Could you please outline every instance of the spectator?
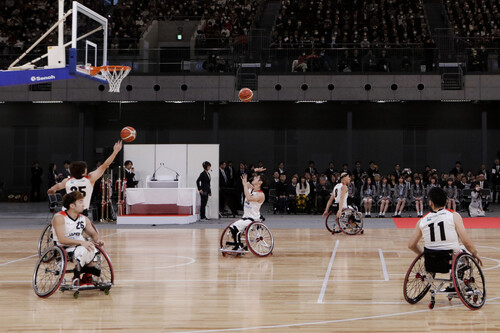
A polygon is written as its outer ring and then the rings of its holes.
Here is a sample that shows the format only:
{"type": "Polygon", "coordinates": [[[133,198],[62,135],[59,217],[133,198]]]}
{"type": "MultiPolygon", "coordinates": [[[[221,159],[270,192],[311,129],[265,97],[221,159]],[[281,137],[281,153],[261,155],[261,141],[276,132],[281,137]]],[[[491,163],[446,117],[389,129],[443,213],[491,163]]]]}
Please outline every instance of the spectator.
{"type": "Polygon", "coordinates": [[[334,166],[334,162],[329,162],[328,170],[327,168],[324,172],[324,175],[328,178],[326,179],[330,179],[331,175],[335,173],[336,171],[334,166]]]}
{"type": "Polygon", "coordinates": [[[453,184],[453,180],[452,178],[448,178],[446,186],[442,187],[445,192],[447,196],[447,208],[456,211],[456,204],[458,201],[458,194],[456,186],[453,184]]]}
{"type": "Polygon", "coordinates": [[[326,207],[326,205],[330,197],[331,191],[332,193],[333,188],[327,180],[326,176],[324,175],[320,177],[319,183],[317,187],[317,210],[320,212],[324,211],[326,207]]]}
{"type": "Polygon", "coordinates": [[[417,217],[422,217],[423,215],[423,202],[425,193],[425,189],[421,183],[421,178],[417,176],[416,176],[414,180],[416,182],[412,185],[411,190],[411,199],[415,204],[416,209],[417,213],[417,217]]]}
{"type": "Polygon", "coordinates": [[[40,186],[41,188],[43,170],[40,166],[38,162],[36,161],[31,169],[31,194],[30,198],[32,202],[36,202],[40,201],[41,197],[40,186]]]}
{"type": "Polygon", "coordinates": [[[288,193],[288,184],[286,181],[286,173],[285,175],[284,173],[279,175],[280,182],[276,184],[276,200],[274,206],[273,213],[276,214],[276,212],[284,213],[287,209],[288,193]]]}
{"type": "Polygon", "coordinates": [[[382,177],[381,184],[378,191],[377,190],[378,203],[380,206],[379,214],[378,217],[384,217],[388,209],[390,203],[391,191],[390,186],[389,186],[387,177],[382,177]]]}
{"type": "Polygon", "coordinates": [[[305,177],[300,177],[300,182],[297,184],[296,189],[296,206],[298,211],[306,211],[306,213],[310,213],[310,206],[309,202],[310,200],[309,196],[310,192],[310,186],[305,177]]]}
{"type": "Polygon", "coordinates": [[[296,199],[297,195],[297,177],[294,175],[292,178],[287,190],[288,198],[287,212],[290,214],[292,211],[295,215],[297,211],[296,199]]]}
{"type": "Polygon", "coordinates": [[[474,217],[478,217],[485,216],[485,213],[482,207],[482,203],[481,190],[479,184],[476,184],[472,192],[471,193],[471,202],[469,206],[469,216],[474,217]]]}
{"type": "Polygon", "coordinates": [[[314,175],[318,174],[317,169],[315,167],[315,162],[313,161],[309,161],[309,165],[308,168],[305,169],[305,172],[309,172],[311,174],[309,175],[314,175]]]}
{"type": "Polygon", "coordinates": [[[375,187],[372,183],[372,179],[370,177],[366,177],[366,178],[363,185],[362,185],[360,193],[361,193],[362,203],[364,207],[365,213],[365,217],[371,217],[371,208],[373,203],[373,199],[374,199],[376,195],[376,191],[375,187]]]}
{"type": "Polygon", "coordinates": [[[304,51],[299,55],[298,59],[293,61],[292,68],[293,66],[293,71],[299,71],[306,72],[307,68],[308,70],[307,63],[307,56],[305,51],[304,51]]]}
{"type": "Polygon", "coordinates": [[[401,217],[402,211],[404,209],[408,196],[408,192],[407,187],[404,183],[404,179],[402,175],[398,179],[398,184],[395,186],[393,194],[394,202],[396,206],[395,211],[393,217],[401,217]]]}

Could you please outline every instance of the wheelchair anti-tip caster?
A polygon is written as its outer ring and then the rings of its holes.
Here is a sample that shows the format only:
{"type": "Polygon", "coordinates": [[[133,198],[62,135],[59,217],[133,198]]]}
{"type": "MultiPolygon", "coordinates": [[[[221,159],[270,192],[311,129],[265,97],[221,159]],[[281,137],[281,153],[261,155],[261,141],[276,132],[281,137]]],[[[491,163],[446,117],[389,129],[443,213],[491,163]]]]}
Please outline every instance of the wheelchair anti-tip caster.
{"type": "Polygon", "coordinates": [[[74,299],[78,299],[79,295],[79,291],[75,291],[73,295],[74,299]]]}
{"type": "Polygon", "coordinates": [[[434,308],[435,304],[435,302],[433,301],[431,301],[428,306],[430,310],[431,309],[432,310],[434,308]]]}

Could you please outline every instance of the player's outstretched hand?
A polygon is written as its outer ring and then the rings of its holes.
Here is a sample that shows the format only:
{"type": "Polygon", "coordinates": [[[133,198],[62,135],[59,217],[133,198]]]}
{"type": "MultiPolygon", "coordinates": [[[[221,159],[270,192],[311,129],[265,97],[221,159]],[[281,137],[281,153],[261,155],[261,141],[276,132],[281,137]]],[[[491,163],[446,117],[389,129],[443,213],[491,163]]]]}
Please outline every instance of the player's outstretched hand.
{"type": "Polygon", "coordinates": [[[477,261],[481,267],[482,266],[483,266],[482,260],[478,257],[480,256],[474,255],[476,256],[473,256],[477,261]]]}
{"type": "Polygon", "coordinates": [[[257,172],[262,172],[266,171],[266,168],[262,167],[260,168],[255,168],[254,171],[257,172]]]}
{"type": "Polygon", "coordinates": [[[325,210],[322,215],[323,216],[327,216],[329,212],[327,211],[329,210],[325,210]]]}
{"type": "Polygon", "coordinates": [[[242,182],[245,183],[247,182],[247,174],[245,173],[242,175],[241,176],[242,182]]]}
{"type": "Polygon", "coordinates": [[[103,247],[105,245],[104,241],[99,239],[96,243],[98,246],[103,247]]]}
{"type": "Polygon", "coordinates": [[[123,144],[123,142],[124,141],[121,140],[117,141],[114,145],[113,149],[115,152],[119,152],[122,148],[123,144]]]}

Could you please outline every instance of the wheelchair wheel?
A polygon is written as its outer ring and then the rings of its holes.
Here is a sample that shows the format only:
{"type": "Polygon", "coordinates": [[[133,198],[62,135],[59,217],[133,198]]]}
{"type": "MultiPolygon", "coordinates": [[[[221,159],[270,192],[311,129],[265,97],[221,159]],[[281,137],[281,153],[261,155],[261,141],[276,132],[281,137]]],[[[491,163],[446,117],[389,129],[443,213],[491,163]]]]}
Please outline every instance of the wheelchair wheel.
{"type": "Polygon", "coordinates": [[[355,235],[363,231],[363,218],[361,213],[355,210],[348,208],[343,209],[341,217],[338,219],[340,230],[344,233],[348,235],[355,235]]]}
{"type": "MultiPolygon", "coordinates": [[[[38,248],[38,252],[39,258],[45,251],[45,250],[54,245],[53,238],[52,229],[50,224],[48,224],[43,230],[39,240],[38,248]]],[[[46,261],[51,259],[48,253],[45,257],[46,261]]]]}
{"type": "Polygon", "coordinates": [[[39,258],[35,267],[32,284],[35,292],[38,296],[43,298],[51,296],[59,287],[65,275],[67,263],[67,255],[63,248],[59,246],[54,246],[47,249],[39,258]]]}
{"type": "Polygon", "coordinates": [[[404,280],[403,291],[404,297],[407,302],[411,304],[414,304],[418,302],[426,295],[430,288],[431,284],[425,280],[426,275],[431,274],[425,271],[425,263],[424,254],[422,253],[414,259],[407,272],[404,280]]]}
{"type": "Polygon", "coordinates": [[[325,225],[327,230],[332,233],[334,232],[337,221],[336,214],[330,211],[326,217],[325,221],[325,225]]]}
{"type": "Polygon", "coordinates": [[[484,305],[486,298],[486,289],[484,275],[479,265],[471,255],[465,252],[461,252],[455,256],[452,266],[452,277],[458,296],[465,306],[472,310],[480,309],[484,305]]]}
{"type": "Polygon", "coordinates": [[[108,293],[114,282],[114,273],[111,261],[105,251],[101,247],[95,246],[98,251],[95,256],[93,261],[90,265],[100,270],[100,277],[94,276],[94,283],[96,287],[108,293]]]}
{"type": "Polygon", "coordinates": [[[272,253],[274,245],[274,240],[271,231],[263,223],[259,222],[252,222],[246,229],[245,235],[246,241],[248,248],[251,252],[257,256],[263,257],[267,256],[272,253]]]}

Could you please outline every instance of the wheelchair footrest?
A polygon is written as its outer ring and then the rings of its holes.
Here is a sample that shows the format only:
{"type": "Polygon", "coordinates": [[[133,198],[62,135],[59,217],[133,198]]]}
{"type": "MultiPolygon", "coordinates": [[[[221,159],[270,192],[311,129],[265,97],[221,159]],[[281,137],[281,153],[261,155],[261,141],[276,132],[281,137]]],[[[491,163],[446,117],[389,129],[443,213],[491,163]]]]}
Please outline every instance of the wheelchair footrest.
{"type": "Polygon", "coordinates": [[[238,250],[226,249],[222,248],[218,250],[221,252],[228,253],[240,254],[244,254],[249,252],[250,251],[242,250],[238,250]]]}

